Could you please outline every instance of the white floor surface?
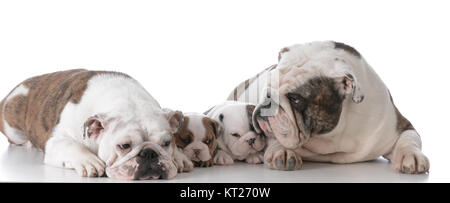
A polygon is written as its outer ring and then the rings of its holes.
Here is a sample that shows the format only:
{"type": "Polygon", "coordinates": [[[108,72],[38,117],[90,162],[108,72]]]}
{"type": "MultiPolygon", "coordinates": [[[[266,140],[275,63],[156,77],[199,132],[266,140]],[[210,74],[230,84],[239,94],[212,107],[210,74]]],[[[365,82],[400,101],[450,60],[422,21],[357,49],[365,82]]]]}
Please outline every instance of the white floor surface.
{"type": "Polygon", "coordinates": [[[199,183],[221,182],[258,183],[264,182],[273,183],[310,182],[449,182],[450,178],[445,171],[432,171],[428,174],[414,175],[398,174],[387,161],[381,158],[377,160],[369,162],[352,164],[335,164],[317,163],[305,162],[301,170],[295,171],[277,171],[266,168],[263,164],[257,165],[251,165],[243,163],[239,163],[232,166],[215,166],[211,168],[195,168],[193,172],[178,174],[176,178],[172,180],[134,181],[120,181],[107,178],[84,178],[77,175],[74,170],[61,169],[49,166],[43,164],[43,153],[36,149],[9,145],[2,138],[0,141],[0,182],[167,182],[171,183],[176,182],[199,183]]]}

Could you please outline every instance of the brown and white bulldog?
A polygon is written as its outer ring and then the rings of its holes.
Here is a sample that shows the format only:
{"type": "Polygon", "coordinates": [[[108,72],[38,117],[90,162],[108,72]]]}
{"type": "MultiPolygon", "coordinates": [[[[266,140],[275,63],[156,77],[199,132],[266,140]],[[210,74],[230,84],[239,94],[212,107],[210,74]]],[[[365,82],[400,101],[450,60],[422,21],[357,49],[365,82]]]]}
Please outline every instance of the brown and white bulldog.
{"type": "Polygon", "coordinates": [[[205,115],[197,113],[185,113],[183,125],[178,132],[174,134],[177,147],[179,147],[187,157],[191,159],[196,167],[209,167],[213,166],[213,158],[216,153],[217,147],[216,137],[222,132],[222,127],[219,122],[205,115]]]}
{"type": "Polygon", "coordinates": [[[181,112],[162,109],[158,103],[137,81],[122,73],[101,71],[90,71],[78,69],[52,73],[31,78],[18,85],[0,104],[0,129],[6,136],[10,143],[20,145],[29,143],[45,152],[44,163],[51,165],[76,170],[79,175],[92,177],[105,175],[113,178],[124,179],[169,179],[174,177],[177,173],[176,159],[183,160],[182,155],[176,153],[174,141],[171,136],[182,126],[183,116],[181,112]]]}
{"type": "Polygon", "coordinates": [[[404,173],[421,173],[428,172],[430,166],[427,158],[421,151],[421,140],[419,135],[412,125],[399,111],[394,104],[389,90],[375,72],[358,51],[348,45],[331,41],[325,41],[294,45],[284,48],[279,53],[279,63],[268,68],[256,76],[241,83],[230,95],[227,99],[250,102],[257,105],[253,117],[255,130],[259,132],[263,131],[270,138],[264,159],[265,164],[272,169],[287,170],[294,170],[300,168],[303,160],[338,163],[349,163],[370,160],[383,156],[391,161],[397,170],[404,173]]]}

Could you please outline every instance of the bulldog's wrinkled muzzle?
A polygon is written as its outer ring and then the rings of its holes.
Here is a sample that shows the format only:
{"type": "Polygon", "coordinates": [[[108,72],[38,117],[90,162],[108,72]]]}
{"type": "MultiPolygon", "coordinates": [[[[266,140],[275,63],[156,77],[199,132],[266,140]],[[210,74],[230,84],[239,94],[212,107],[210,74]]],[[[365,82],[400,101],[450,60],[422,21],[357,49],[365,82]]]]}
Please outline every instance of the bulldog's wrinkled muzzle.
{"type": "Polygon", "coordinates": [[[263,131],[266,136],[273,136],[285,147],[289,149],[294,149],[298,147],[300,143],[299,134],[298,129],[294,121],[288,117],[287,112],[278,104],[271,97],[267,97],[263,103],[257,106],[254,112],[253,117],[253,122],[255,126],[255,130],[263,131]]]}
{"type": "Polygon", "coordinates": [[[144,143],[135,148],[130,152],[126,155],[115,161],[112,165],[107,167],[106,172],[107,176],[112,178],[126,180],[139,180],[162,179],[168,179],[172,178],[176,175],[177,171],[172,161],[167,153],[158,145],[151,143],[144,143]]]}

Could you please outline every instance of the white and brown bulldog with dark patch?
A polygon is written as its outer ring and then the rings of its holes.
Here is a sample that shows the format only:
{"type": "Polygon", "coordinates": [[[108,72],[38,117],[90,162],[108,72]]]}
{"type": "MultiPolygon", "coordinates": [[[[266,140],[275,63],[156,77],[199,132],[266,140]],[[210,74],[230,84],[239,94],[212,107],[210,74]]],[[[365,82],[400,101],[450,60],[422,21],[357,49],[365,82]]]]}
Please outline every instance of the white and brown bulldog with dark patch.
{"type": "Polygon", "coordinates": [[[0,129],[6,136],[10,143],[20,145],[29,143],[45,152],[44,163],[54,166],[73,169],[82,176],[101,176],[106,173],[110,177],[121,179],[171,179],[177,174],[177,167],[184,167],[177,164],[186,158],[175,150],[175,144],[172,136],[182,124],[183,116],[181,112],[162,109],[156,100],[135,80],[125,74],[114,72],[78,70],[70,70],[47,74],[31,78],[18,85],[0,104],[0,129]]]}
{"type": "Polygon", "coordinates": [[[229,96],[229,100],[246,101],[257,105],[253,115],[253,119],[256,131],[261,132],[270,137],[264,159],[265,164],[272,169],[285,170],[294,170],[300,168],[303,160],[323,162],[342,163],[350,163],[376,159],[382,155],[392,162],[396,170],[405,173],[421,173],[428,172],[430,166],[427,158],[421,151],[421,140],[419,135],[408,120],[401,114],[394,104],[388,89],[376,73],[361,55],[353,48],[345,44],[329,41],[324,41],[290,46],[282,49],[279,54],[279,63],[268,68],[254,77],[243,82],[229,96]]]}

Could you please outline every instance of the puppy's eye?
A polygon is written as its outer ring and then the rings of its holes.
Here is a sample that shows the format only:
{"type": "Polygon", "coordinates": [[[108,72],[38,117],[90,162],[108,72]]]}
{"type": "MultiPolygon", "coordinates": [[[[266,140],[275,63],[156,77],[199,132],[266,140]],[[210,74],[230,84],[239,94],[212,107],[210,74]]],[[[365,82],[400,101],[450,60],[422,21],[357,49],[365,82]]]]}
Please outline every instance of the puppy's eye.
{"type": "Polygon", "coordinates": [[[232,133],[234,134],[230,134],[235,137],[239,137],[241,136],[237,133],[232,133]]]}
{"type": "Polygon", "coordinates": [[[171,141],[166,141],[164,142],[163,142],[162,146],[165,147],[169,146],[171,143],[171,141]]]}
{"type": "Polygon", "coordinates": [[[131,146],[131,144],[130,143],[126,143],[124,144],[118,144],[117,147],[121,150],[126,150],[130,148],[131,146]]]}
{"type": "Polygon", "coordinates": [[[188,135],[187,136],[185,136],[189,138],[182,139],[184,138],[181,139],[183,143],[188,144],[192,141],[190,139],[188,135]]]}
{"type": "Polygon", "coordinates": [[[204,143],[208,145],[211,143],[211,140],[209,139],[204,142],[204,143]]]}

